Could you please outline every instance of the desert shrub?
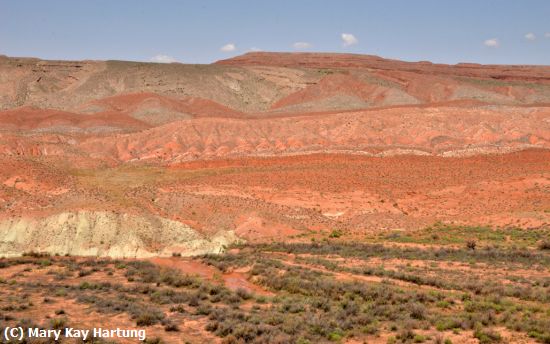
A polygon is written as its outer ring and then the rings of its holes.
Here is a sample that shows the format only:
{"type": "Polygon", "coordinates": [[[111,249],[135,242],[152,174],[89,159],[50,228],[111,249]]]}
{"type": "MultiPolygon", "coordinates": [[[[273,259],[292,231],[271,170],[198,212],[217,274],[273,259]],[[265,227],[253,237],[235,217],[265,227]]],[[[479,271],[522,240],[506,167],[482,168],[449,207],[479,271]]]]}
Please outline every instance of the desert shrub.
{"type": "Polygon", "coordinates": [[[55,281],[60,281],[64,280],[69,277],[72,277],[72,273],[67,271],[54,271],[53,273],[55,281]]]}
{"type": "Polygon", "coordinates": [[[541,241],[538,246],[539,249],[542,250],[550,250],[550,239],[546,239],[546,240],[541,241]]]}
{"type": "Polygon", "coordinates": [[[254,265],[250,271],[250,273],[252,276],[261,275],[265,273],[267,267],[265,265],[261,264],[254,264],[254,265]]]}
{"type": "Polygon", "coordinates": [[[213,285],[209,287],[208,292],[211,296],[216,295],[218,295],[224,292],[224,287],[223,287],[220,285],[213,285]]]}
{"type": "Polygon", "coordinates": [[[79,289],[83,290],[90,289],[96,289],[96,285],[92,283],[86,281],[79,284],[79,289]]]}
{"type": "Polygon", "coordinates": [[[412,329],[407,327],[399,331],[399,332],[396,337],[399,340],[404,343],[412,341],[415,337],[415,334],[412,329]]]}
{"type": "Polygon", "coordinates": [[[333,230],[329,235],[330,238],[338,238],[342,236],[343,234],[341,230],[333,230]]]}
{"type": "Polygon", "coordinates": [[[249,291],[243,288],[238,288],[236,291],[236,293],[241,299],[246,300],[250,299],[252,296],[249,291]]]}
{"type": "Polygon", "coordinates": [[[334,331],[330,333],[329,333],[327,337],[330,341],[340,341],[343,337],[343,333],[340,331],[334,331]]]}
{"type": "Polygon", "coordinates": [[[213,303],[217,303],[222,301],[223,299],[223,295],[221,294],[217,294],[210,297],[210,302],[213,303]]]}
{"type": "Polygon", "coordinates": [[[170,308],[170,312],[186,313],[185,307],[184,306],[180,304],[180,305],[173,306],[170,308]]]}
{"type": "Polygon", "coordinates": [[[99,293],[91,294],[86,293],[77,297],[77,302],[89,304],[93,305],[96,310],[102,313],[117,313],[126,312],[136,321],[137,326],[148,326],[153,325],[165,318],[164,314],[161,310],[154,307],[153,305],[140,302],[138,298],[133,297],[127,293],[121,293],[114,297],[101,297],[99,293]]]}
{"type": "Polygon", "coordinates": [[[408,247],[406,248],[390,247],[379,244],[359,243],[340,243],[328,241],[327,242],[311,244],[301,243],[273,243],[254,246],[258,250],[292,253],[296,254],[305,253],[320,255],[338,255],[344,257],[352,257],[366,259],[373,257],[410,259],[460,261],[465,262],[473,260],[481,262],[488,262],[494,264],[504,264],[512,262],[523,265],[531,266],[534,260],[546,266],[550,266],[550,257],[546,255],[541,254],[527,250],[509,249],[495,249],[490,251],[480,250],[473,251],[469,250],[448,248],[437,248],[429,249],[408,247]]]}
{"type": "Polygon", "coordinates": [[[501,337],[499,333],[491,329],[485,328],[480,324],[479,323],[475,325],[474,333],[474,337],[478,339],[480,343],[480,344],[484,344],[495,343],[500,342],[502,338],[501,337]]]}
{"type": "Polygon", "coordinates": [[[136,325],[139,326],[150,326],[156,324],[159,320],[155,314],[151,313],[143,313],[136,318],[136,325]]]}
{"type": "Polygon", "coordinates": [[[443,301],[438,301],[436,304],[437,307],[442,308],[450,308],[450,303],[446,300],[441,300],[443,301]]]}
{"type": "Polygon", "coordinates": [[[202,256],[202,261],[207,264],[215,267],[221,271],[226,272],[231,267],[240,267],[249,265],[253,264],[255,259],[245,254],[240,254],[226,253],[222,255],[209,254],[202,256]]]}
{"type": "Polygon", "coordinates": [[[58,330],[66,328],[67,320],[66,318],[55,318],[50,320],[50,327],[53,329],[58,330]]]}
{"type": "Polygon", "coordinates": [[[84,277],[92,274],[92,271],[87,269],[80,269],[78,273],[78,277],[84,277]]]}
{"type": "Polygon", "coordinates": [[[188,302],[190,300],[191,296],[189,292],[182,291],[182,292],[169,289],[163,289],[161,290],[157,290],[151,293],[151,301],[158,304],[179,304],[188,302]]]}
{"type": "Polygon", "coordinates": [[[379,333],[379,325],[376,323],[372,323],[363,327],[361,331],[366,334],[370,335],[374,335],[379,333]]]}
{"type": "Polygon", "coordinates": [[[311,301],[311,306],[315,308],[323,311],[326,312],[330,311],[331,307],[331,301],[327,298],[315,298],[315,299],[311,301]]]}
{"type": "Polygon", "coordinates": [[[408,305],[409,313],[411,318],[421,320],[425,319],[427,311],[425,306],[419,303],[413,303],[408,305]]]}
{"type": "Polygon", "coordinates": [[[179,329],[178,325],[171,320],[166,318],[162,320],[161,323],[164,327],[164,330],[167,332],[178,332],[179,330],[179,329]]]}
{"type": "Polygon", "coordinates": [[[459,318],[452,317],[454,318],[448,318],[442,319],[436,322],[435,326],[438,331],[445,331],[460,328],[462,327],[462,320],[459,318]]]}
{"type": "MultiPolygon", "coordinates": [[[[447,344],[447,340],[449,339],[444,339],[443,335],[439,334],[437,334],[434,339],[434,344],[447,344]]],[[[450,344],[449,342],[448,344],[450,344]]]]}
{"type": "Polygon", "coordinates": [[[476,249],[477,244],[475,240],[467,240],[466,242],[466,246],[469,250],[473,250],[472,251],[476,249]]]}
{"type": "Polygon", "coordinates": [[[224,299],[224,302],[228,304],[234,305],[239,304],[242,300],[242,298],[235,293],[228,293],[224,299]]]}
{"type": "Polygon", "coordinates": [[[198,306],[196,312],[197,315],[208,315],[212,312],[213,308],[210,304],[206,304],[206,303],[198,306]]]}
{"type": "Polygon", "coordinates": [[[194,307],[198,307],[200,303],[199,298],[197,295],[198,294],[193,294],[193,295],[189,297],[188,304],[189,306],[194,307]]]}
{"type": "Polygon", "coordinates": [[[37,260],[37,265],[39,265],[41,267],[47,267],[52,265],[52,261],[49,259],[42,259],[38,261],[37,260]]]}
{"type": "Polygon", "coordinates": [[[427,339],[427,337],[423,335],[419,334],[416,334],[413,339],[413,342],[416,343],[422,343],[426,341],[427,339]]]}
{"type": "Polygon", "coordinates": [[[296,300],[291,300],[284,302],[284,304],[280,307],[280,311],[283,313],[289,313],[293,314],[303,312],[305,309],[304,305],[296,300]]]}
{"type": "Polygon", "coordinates": [[[174,269],[164,269],[160,271],[160,281],[166,284],[177,288],[184,287],[191,287],[196,288],[201,286],[202,282],[198,278],[187,275],[183,275],[178,271],[174,269]]]}
{"type": "Polygon", "coordinates": [[[129,278],[132,277],[135,281],[137,277],[139,281],[145,283],[155,283],[160,280],[160,272],[159,268],[150,263],[143,262],[132,262],[127,264],[129,264],[125,274],[125,276],[129,278]]]}
{"type": "Polygon", "coordinates": [[[17,310],[17,307],[11,304],[9,305],[4,306],[0,309],[3,311],[13,311],[17,310]]]}

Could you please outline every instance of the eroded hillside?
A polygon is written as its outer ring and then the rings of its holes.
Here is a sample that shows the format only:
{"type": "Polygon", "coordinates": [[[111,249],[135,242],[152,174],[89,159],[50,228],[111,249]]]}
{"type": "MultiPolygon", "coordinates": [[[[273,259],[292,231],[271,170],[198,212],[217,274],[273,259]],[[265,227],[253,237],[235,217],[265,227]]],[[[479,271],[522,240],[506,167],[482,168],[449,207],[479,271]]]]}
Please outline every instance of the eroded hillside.
{"type": "Polygon", "coordinates": [[[232,242],[299,241],[321,238],[336,230],[352,239],[382,230],[420,229],[436,222],[536,229],[550,226],[550,66],[487,66],[470,64],[448,65],[394,61],[371,56],[334,54],[252,53],[210,65],[160,64],[117,61],[45,61],[36,59],[0,57],[0,255],[16,255],[35,248],[53,253],[126,257],[218,252],[232,242]]]}

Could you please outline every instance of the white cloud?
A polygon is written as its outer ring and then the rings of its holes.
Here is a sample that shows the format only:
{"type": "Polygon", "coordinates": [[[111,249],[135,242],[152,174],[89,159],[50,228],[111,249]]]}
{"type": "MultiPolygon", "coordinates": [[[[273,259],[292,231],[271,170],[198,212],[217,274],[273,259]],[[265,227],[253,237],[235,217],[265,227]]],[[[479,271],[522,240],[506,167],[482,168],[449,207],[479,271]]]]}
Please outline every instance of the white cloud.
{"type": "Polygon", "coordinates": [[[304,50],[308,49],[312,47],[312,44],[311,44],[307,42],[297,42],[293,43],[293,48],[297,50],[304,50]]]}
{"type": "Polygon", "coordinates": [[[550,32],[548,32],[544,34],[545,39],[546,38],[550,38],[550,32]]]}
{"type": "Polygon", "coordinates": [[[171,63],[178,62],[176,58],[167,55],[160,54],[153,56],[150,60],[151,62],[160,63],[171,63]]]}
{"type": "Polygon", "coordinates": [[[484,45],[488,47],[492,47],[495,48],[500,46],[500,43],[498,39],[496,38],[491,38],[493,39],[488,39],[484,41],[484,45]]]}
{"type": "Polygon", "coordinates": [[[341,37],[343,41],[343,46],[349,46],[357,44],[358,42],[357,38],[352,34],[350,33],[343,33],[342,32],[341,37]]]}
{"type": "Polygon", "coordinates": [[[231,52],[236,50],[236,48],[235,44],[231,43],[228,43],[221,47],[220,50],[223,52],[231,52]]]}
{"type": "Polygon", "coordinates": [[[525,39],[529,40],[530,41],[534,41],[536,39],[536,35],[534,33],[530,32],[524,35],[525,39]]]}
{"type": "Polygon", "coordinates": [[[258,52],[263,51],[263,49],[255,47],[251,47],[249,50],[249,51],[254,52],[258,52]]]}

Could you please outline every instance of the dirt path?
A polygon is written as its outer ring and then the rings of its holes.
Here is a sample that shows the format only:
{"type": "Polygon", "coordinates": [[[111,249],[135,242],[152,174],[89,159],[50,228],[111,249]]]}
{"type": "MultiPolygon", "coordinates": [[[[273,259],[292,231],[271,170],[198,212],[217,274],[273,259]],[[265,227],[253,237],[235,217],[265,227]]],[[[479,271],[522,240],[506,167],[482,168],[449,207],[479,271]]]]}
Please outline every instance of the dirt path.
{"type": "Polygon", "coordinates": [[[162,258],[158,257],[150,259],[151,262],[157,265],[176,269],[186,274],[193,275],[197,275],[202,278],[215,283],[219,283],[222,281],[226,287],[234,291],[241,289],[260,295],[269,296],[274,294],[264,289],[259,286],[248,281],[246,274],[246,270],[238,269],[227,273],[223,273],[214,267],[201,262],[187,259],[177,258],[162,258]]]}

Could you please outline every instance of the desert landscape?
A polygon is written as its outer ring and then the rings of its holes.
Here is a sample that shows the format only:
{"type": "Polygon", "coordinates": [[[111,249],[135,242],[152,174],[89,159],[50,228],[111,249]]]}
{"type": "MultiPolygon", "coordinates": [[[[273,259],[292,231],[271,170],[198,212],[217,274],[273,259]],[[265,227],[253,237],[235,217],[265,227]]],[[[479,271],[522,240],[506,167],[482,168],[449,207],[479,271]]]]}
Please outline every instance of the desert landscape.
{"type": "MultiPolygon", "coordinates": [[[[0,328],[17,326],[50,329],[102,327],[147,328],[147,343],[550,343],[550,67],[521,65],[442,64],[393,60],[360,54],[252,52],[210,64],[152,63],[120,61],[58,61],[0,56],[0,328]]],[[[62,339],[66,343],[135,343],[135,339],[62,339]]],[[[52,339],[35,339],[26,343],[51,343],[52,339]]]]}

